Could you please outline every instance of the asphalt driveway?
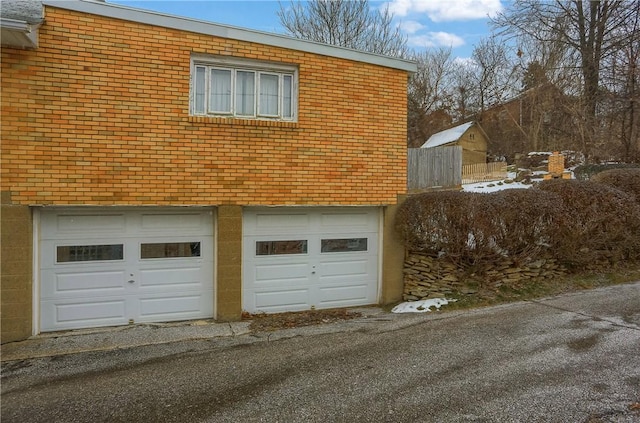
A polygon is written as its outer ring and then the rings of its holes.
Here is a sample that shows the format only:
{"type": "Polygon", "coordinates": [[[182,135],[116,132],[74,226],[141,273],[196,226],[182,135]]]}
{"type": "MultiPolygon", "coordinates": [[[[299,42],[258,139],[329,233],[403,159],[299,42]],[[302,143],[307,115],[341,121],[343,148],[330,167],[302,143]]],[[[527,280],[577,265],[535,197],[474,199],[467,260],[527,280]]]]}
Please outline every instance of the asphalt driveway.
{"type": "Polygon", "coordinates": [[[404,315],[375,314],[363,319],[319,327],[185,341],[3,362],[1,418],[3,422],[157,422],[623,422],[640,422],[640,282],[540,300],[462,312],[404,315]]]}

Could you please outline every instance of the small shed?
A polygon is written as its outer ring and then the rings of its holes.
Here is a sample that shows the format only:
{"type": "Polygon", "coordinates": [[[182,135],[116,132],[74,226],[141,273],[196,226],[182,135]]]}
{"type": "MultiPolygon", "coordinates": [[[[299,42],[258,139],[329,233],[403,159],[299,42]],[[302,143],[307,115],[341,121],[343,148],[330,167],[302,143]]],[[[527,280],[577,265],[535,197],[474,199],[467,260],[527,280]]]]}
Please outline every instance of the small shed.
{"type": "Polygon", "coordinates": [[[423,148],[431,148],[443,146],[451,146],[458,145],[462,147],[462,157],[463,165],[467,165],[481,163],[486,163],[488,139],[487,135],[477,122],[471,121],[434,134],[420,147],[423,148]]]}

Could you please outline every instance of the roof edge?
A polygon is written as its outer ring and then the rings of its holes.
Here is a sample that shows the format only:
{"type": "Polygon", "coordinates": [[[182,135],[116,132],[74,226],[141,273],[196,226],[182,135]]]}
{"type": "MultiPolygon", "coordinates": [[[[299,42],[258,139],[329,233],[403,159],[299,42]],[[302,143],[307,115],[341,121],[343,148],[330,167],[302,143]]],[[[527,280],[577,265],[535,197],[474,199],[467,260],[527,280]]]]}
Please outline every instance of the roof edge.
{"type": "Polygon", "coordinates": [[[38,47],[38,40],[40,23],[31,23],[27,21],[14,19],[0,18],[0,32],[1,44],[11,47],[19,48],[34,49],[38,47]]]}
{"type": "Polygon", "coordinates": [[[45,6],[58,8],[162,27],[249,42],[334,57],[361,62],[397,69],[412,73],[417,71],[416,62],[408,60],[379,55],[295,38],[282,35],[241,28],[184,17],[172,15],[93,0],[71,0],[65,1],[43,0],[45,6]]]}

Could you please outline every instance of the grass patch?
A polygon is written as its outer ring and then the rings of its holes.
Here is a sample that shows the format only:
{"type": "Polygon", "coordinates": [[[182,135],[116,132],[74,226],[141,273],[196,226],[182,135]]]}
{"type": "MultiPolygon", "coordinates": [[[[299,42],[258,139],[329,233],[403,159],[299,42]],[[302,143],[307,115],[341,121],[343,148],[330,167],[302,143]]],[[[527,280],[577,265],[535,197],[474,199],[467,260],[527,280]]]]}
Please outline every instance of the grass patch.
{"type": "Polygon", "coordinates": [[[446,306],[442,310],[455,310],[489,306],[512,302],[532,300],[566,293],[598,288],[632,282],[640,280],[640,269],[616,269],[616,271],[597,273],[570,275],[563,277],[542,280],[521,282],[516,285],[504,285],[489,287],[482,284],[468,284],[469,287],[478,291],[471,295],[459,294],[449,296],[457,301],[446,306]]]}

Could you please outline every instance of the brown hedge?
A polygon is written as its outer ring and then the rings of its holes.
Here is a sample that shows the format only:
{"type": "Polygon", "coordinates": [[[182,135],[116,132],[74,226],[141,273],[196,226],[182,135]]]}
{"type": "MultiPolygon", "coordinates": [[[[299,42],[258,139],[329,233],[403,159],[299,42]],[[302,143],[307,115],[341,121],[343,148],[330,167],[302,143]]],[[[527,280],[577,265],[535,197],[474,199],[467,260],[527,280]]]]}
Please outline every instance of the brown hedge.
{"type": "Polygon", "coordinates": [[[519,263],[525,263],[544,258],[554,258],[570,269],[579,270],[587,268],[608,266],[619,261],[640,261],[640,205],[632,196],[610,186],[590,181],[552,180],[539,184],[538,188],[524,190],[510,189],[488,194],[457,192],[435,192],[411,196],[400,206],[396,218],[396,228],[408,250],[445,258],[463,267],[472,266],[477,269],[507,257],[519,263]]]}
{"type": "Polygon", "coordinates": [[[622,260],[640,260],[640,206],[632,196],[610,186],[591,181],[563,180],[548,180],[538,185],[538,190],[558,194],[562,199],[563,219],[557,227],[558,241],[555,246],[554,255],[566,265],[573,268],[588,267],[595,264],[606,262],[612,264],[622,260]]]}
{"type": "Polygon", "coordinates": [[[640,203],[640,168],[630,168],[628,169],[614,169],[601,172],[594,175],[590,180],[596,182],[611,186],[634,196],[637,202],[640,203]]]}
{"type": "Polygon", "coordinates": [[[471,227],[473,213],[470,205],[476,196],[468,193],[447,191],[421,194],[410,197],[401,205],[396,216],[396,227],[405,244],[408,249],[434,255],[447,254],[454,256],[460,255],[465,248],[471,227]]]}
{"type": "Polygon", "coordinates": [[[491,263],[500,258],[508,257],[525,262],[537,259],[553,246],[555,241],[552,236],[554,232],[551,227],[559,217],[560,210],[552,206],[562,202],[553,194],[540,191],[534,192],[527,190],[507,190],[489,194],[454,192],[426,193],[410,197],[401,206],[396,217],[396,227],[408,250],[444,257],[451,261],[463,266],[475,266],[491,263]]]}
{"type": "Polygon", "coordinates": [[[526,189],[510,189],[495,192],[491,194],[491,200],[497,208],[494,220],[496,225],[495,242],[505,256],[524,263],[550,256],[550,251],[555,250],[560,241],[556,236],[558,226],[563,220],[562,200],[557,194],[538,190],[526,189]]]}

